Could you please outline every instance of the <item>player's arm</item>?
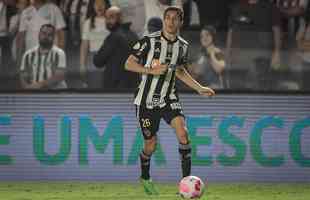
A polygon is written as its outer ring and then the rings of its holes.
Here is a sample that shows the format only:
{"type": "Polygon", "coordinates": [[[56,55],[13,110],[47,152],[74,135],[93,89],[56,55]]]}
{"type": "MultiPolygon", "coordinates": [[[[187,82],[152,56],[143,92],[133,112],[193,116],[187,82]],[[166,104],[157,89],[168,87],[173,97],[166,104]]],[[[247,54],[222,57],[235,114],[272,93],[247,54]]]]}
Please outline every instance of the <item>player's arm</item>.
{"type": "Polygon", "coordinates": [[[27,89],[40,89],[47,88],[51,87],[55,85],[61,81],[64,80],[65,76],[65,74],[64,70],[56,70],[55,74],[48,79],[43,81],[37,82],[36,83],[28,84],[24,85],[24,88],[27,89]]]}
{"type": "Polygon", "coordinates": [[[159,75],[164,74],[167,69],[167,65],[160,64],[156,64],[156,66],[146,67],[145,67],[141,64],[140,60],[145,60],[150,49],[150,41],[148,37],[144,37],[144,38],[140,40],[133,46],[131,50],[131,54],[128,58],[125,64],[125,69],[129,71],[138,73],[143,74],[159,75]]]}
{"type": "Polygon", "coordinates": [[[215,93],[211,88],[203,86],[194,79],[187,71],[183,65],[182,67],[178,67],[176,70],[176,77],[186,84],[188,86],[202,95],[211,96],[215,95],[215,93]]]}
{"type": "Polygon", "coordinates": [[[28,82],[32,81],[30,79],[30,75],[28,70],[29,68],[29,56],[26,51],[26,53],[23,56],[21,60],[21,64],[20,68],[19,77],[21,85],[22,88],[24,89],[28,89],[31,84],[28,82]]]}
{"type": "Polygon", "coordinates": [[[64,28],[66,27],[66,23],[65,22],[64,17],[60,8],[55,5],[53,7],[54,16],[54,20],[53,18],[55,24],[54,24],[56,28],[56,35],[55,46],[56,44],[59,48],[64,49],[65,45],[65,33],[64,28]]]}
{"type": "Polygon", "coordinates": [[[46,80],[35,83],[31,85],[31,88],[36,89],[45,88],[49,88],[55,85],[61,81],[63,81],[65,78],[65,70],[63,69],[56,69],[55,73],[52,76],[46,80]]]}
{"type": "Polygon", "coordinates": [[[133,55],[130,55],[127,60],[125,65],[125,69],[129,71],[138,73],[143,74],[149,74],[156,75],[160,75],[165,73],[167,69],[167,65],[159,64],[158,66],[154,66],[147,68],[140,64],[139,63],[139,59],[133,55]]]}
{"type": "Polygon", "coordinates": [[[56,44],[59,48],[64,49],[65,47],[65,34],[63,29],[59,29],[57,30],[56,31],[57,39],[56,44]]]}
{"type": "Polygon", "coordinates": [[[212,67],[217,74],[221,75],[223,72],[225,68],[226,63],[225,65],[224,54],[218,49],[213,50],[215,51],[210,52],[211,64],[212,67]]]}

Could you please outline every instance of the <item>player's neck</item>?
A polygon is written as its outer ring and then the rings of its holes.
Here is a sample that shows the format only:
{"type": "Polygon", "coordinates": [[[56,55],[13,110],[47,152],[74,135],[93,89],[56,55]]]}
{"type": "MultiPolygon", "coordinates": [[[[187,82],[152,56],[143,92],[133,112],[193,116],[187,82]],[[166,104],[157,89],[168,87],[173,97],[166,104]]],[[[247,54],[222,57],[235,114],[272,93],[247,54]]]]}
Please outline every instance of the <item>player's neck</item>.
{"type": "Polygon", "coordinates": [[[168,40],[172,42],[176,40],[177,36],[177,34],[171,34],[163,30],[163,36],[168,40]]]}
{"type": "Polygon", "coordinates": [[[47,48],[39,47],[39,50],[41,54],[47,54],[50,50],[50,48],[47,48]]]}

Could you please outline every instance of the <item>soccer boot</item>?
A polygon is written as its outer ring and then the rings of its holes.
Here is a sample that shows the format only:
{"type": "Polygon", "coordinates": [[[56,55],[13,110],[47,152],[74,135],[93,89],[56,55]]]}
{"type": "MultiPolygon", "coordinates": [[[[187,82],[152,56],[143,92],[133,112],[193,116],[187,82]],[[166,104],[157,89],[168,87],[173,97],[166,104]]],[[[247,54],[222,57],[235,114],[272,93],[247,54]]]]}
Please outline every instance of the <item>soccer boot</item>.
{"type": "Polygon", "coordinates": [[[150,179],[146,180],[142,178],[140,178],[140,181],[143,186],[145,193],[149,195],[157,195],[159,194],[152,180],[150,179]]]}

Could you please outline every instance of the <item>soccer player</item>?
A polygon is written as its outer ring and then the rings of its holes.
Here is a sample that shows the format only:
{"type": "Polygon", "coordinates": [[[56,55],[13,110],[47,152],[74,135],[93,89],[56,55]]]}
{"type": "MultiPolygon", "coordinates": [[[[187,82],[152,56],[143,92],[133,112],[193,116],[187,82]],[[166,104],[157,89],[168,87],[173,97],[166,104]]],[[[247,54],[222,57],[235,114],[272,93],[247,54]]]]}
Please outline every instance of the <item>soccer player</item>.
{"type": "Polygon", "coordinates": [[[163,29],[159,31],[146,36],[135,44],[132,48],[132,53],[128,58],[125,66],[127,70],[142,74],[142,78],[135,97],[134,103],[136,106],[136,115],[139,120],[144,139],[144,147],[140,154],[141,168],[141,175],[140,179],[144,187],[146,193],[152,195],[158,193],[150,177],[150,161],[152,153],[155,151],[160,120],[162,118],[175,130],[179,145],[179,151],[181,158],[183,177],[190,175],[191,171],[191,147],[182,110],[175,85],[175,81],[176,77],[181,80],[191,88],[195,90],[202,95],[211,96],[216,93],[210,88],[203,86],[196,82],[186,70],[188,50],[188,43],[178,35],[183,21],[183,10],[177,7],[171,6],[166,9],[163,16],[163,29]]]}

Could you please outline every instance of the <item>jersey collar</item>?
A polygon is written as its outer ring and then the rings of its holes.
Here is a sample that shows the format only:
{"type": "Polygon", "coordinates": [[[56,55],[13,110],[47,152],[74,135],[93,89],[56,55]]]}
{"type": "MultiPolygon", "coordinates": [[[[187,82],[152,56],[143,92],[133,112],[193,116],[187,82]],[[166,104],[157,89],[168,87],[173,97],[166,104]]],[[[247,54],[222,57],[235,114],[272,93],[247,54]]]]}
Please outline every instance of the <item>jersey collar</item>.
{"type": "Polygon", "coordinates": [[[176,36],[175,40],[172,41],[170,40],[166,37],[165,36],[163,33],[163,31],[161,31],[161,37],[162,37],[169,43],[174,43],[178,40],[178,36],[176,36]]]}

